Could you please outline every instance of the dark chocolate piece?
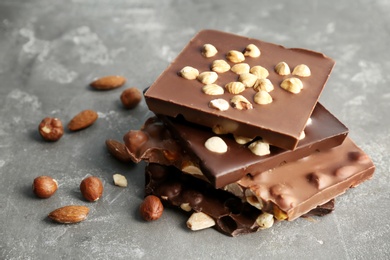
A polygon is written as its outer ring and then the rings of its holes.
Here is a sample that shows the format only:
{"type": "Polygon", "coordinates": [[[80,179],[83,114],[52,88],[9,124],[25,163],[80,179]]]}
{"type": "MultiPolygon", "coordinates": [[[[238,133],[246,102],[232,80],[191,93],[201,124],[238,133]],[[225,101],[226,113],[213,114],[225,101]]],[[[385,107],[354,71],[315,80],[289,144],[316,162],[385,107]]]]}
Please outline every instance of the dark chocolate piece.
{"type": "Polygon", "coordinates": [[[361,183],[371,178],[375,170],[375,166],[369,157],[358,147],[354,144],[350,138],[346,138],[342,145],[326,151],[318,152],[297,161],[286,164],[268,171],[260,172],[254,172],[246,176],[236,183],[242,188],[242,196],[246,198],[248,202],[260,208],[264,211],[276,215],[276,211],[279,213],[280,217],[289,220],[293,220],[305,214],[316,207],[342,194],[351,187],[355,187],[361,183]]]}
{"type": "Polygon", "coordinates": [[[224,140],[228,147],[228,151],[222,154],[218,154],[210,151],[204,146],[205,141],[215,135],[207,128],[172,119],[164,116],[160,117],[171,131],[173,136],[178,139],[183,148],[194,158],[193,160],[200,168],[203,173],[216,188],[220,188],[226,185],[237,181],[248,173],[266,171],[282,164],[291,162],[309,155],[318,150],[326,150],[339,145],[343,142],[349,130],[337,119],[319,103],[318,103],[311,117],[311,121],[304,130],[305,134],[305,138],[300,141],[296,149],[293,151],[284,150],[276,147],[271,147],[271,155],[259,156],[252,153],[246,146],[238,144],[231,135],[219,136],[224,140]]]}
{"type": "MultiPolygon", "coordinates": [[[[278,147],[291,150],[295,149],[302,131],[315,106],[325,84],[333,68],[335,62],[331,59],[320,53],[302,49],[287,49],[281,46],[253,39],[222,32],[210,30],[205,30],[198,33],[188,44],[178,56],[151,86],[145,93],[145,100],[150,110],[156,113],[174,117],[182,115],[187,121],[206,126],[211,128],[216,127],[233,134],[250,137],[260,136],[267,142],[278,147]],[[274,90],[270,92],[274,102],[267,105],[259,105],[253,102],[255,92],[254,88],[247,88],[240,94],[247,98],[253,105],[253,109],[247,110],[239,110],[232,107],[225,111],[220,111],[209,106],[209,102],[216,98],[222,98],[229,102],[234,95],[225,90],[224,94],[216,96],[207,95],[202,92],[203,83],[197,80],[189,80],[177,75],[184,66],[191,66],[199,70],[199,72],[210,71],[210,66],[213,61],[219,59],[225,60],[225,55],[232,50],[243,51],[248,44],[253,44],[260,48],[261,54],[258,58],[248,57],[243,62],[253,66],[260,65],[268,70],[269,74],[268,79],[274,84],[274,90]],[[275,66],[282,61],[286,62],[291,69],[300,64],[305,64],[311,69],[311,77],[298,77],[303,83],[303,89],[299,94],[293,94],[279,87],[283,80],[290,77],[297,77],[292,75],[282,76],[275,72],[275,66]],[[214,45],[218,49],[218,53],[214,57],[206,58],[201,54],[201,48],[206,43],[214,45]]],[[[230,70],[226,72],[218,74],[217,84],[223,87],[228,83],[238,80],[238,75],[230,70]]],[[[235,64],[227,61],[231,65],[235,64]]]]}
{"type": "MultiPolygon", "coordinates": [[[[177,168],[155,164],[150,164],[146,167],[145,174],[145,196],[150,195],[158,196],[166,206],[172,206],[179,207],[185,203],[189,206],[191,212],[202,212],[213,218],[216,223],[215,228],[226,235],[234,236],[255,232],[260,229],[256,219],[262,212],[230,193],[220,189],[216,189],[208,183],[181,172],[177,168]]],[[[317,214],[314,210],[311,215],[317,214]]],[[[320,216],[324,215],[322,210],[320,216]]],[[[318,209],[323,208],[320,205],[318,209]]]]}
{"type": "Polygon", "coordinates": [[[335,199],[333,199],[322,205],[318,206],[307,213],[302,215],[301,217],[305,217],[320,216],[324,216],[333,212],[335,208],[335,199]]]}
{"type": "Polygon", "coordinates": [[[187,125],[165,118],[166,125],[172,130],[172,134],[168,131],[161,122],[155,118],[148,119],[141,130],[128,132],[124,138],[125,143],[134,161],[139,162],[140,160],[167,165],[173,165],[183,171],[194,173],[197,168],[202,175],[198,174],[197,176],[202,178],[206,177],[216,188],[220,188],[226,185],[239,180],[246,174],[253,171],[260,172],[273,168],[287,162],[291,162],[306,156],[317,150],[324,150],[342,144],[349,130],[321,105],[318,103],[311,117],[311,122],[305,129],[306,137],[299,144],[296,150],[292,151],[287,151],[275,147],[271,147],[271,154],[266,156],[258,156],[253,154],[246,146],[238,144],[230,135],[221,136],[227,144],[229,148],[228,152],[224,154],[216,154],[209,151],[204,147],[204,142],[214,134],[209,129],[193,125],[187,125]],[[179,139],[181,144],[174,140],[173,136],[179,139]]]}

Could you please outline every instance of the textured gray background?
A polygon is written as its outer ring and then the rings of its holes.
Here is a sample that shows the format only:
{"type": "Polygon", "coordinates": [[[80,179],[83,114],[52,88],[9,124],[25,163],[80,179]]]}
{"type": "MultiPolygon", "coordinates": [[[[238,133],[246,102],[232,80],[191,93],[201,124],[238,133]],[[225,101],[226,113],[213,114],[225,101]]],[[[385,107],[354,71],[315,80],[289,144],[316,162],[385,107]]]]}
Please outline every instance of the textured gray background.
{"type": "Polygon", "coordinates": [[[389,163],[390,143],[389,117],[390,105],[390,36],[390,2],[386,0],[305,1],[301,0],[267,1],[208,1],[83,0],[61,1],[38,0],[34,1],[0,0],[0,259],[212,259],[282,259],[390,259],[389,163]],[[227,237],[212,229],[196,232],[189,231],[185,226],[186,217],[168,209],[160,220],[149,224],[141,221],[136,211],[143,197],[143,165],[124,165],[111,158],[106,151],[104,141],[108,138],[121,140],[126,130],[139,128],[149,113],[143,101],[135,110],[127,111],[121,108],[119,96],[123,88],[108,92],[94,92],[86,85],[96,77],[111,74],[120,74],[129,78],[126,87],[135,86],[142,89],[150,85],[197,31],[206,28],[218,29],[281,44],[290,47],[301,47],[323,52],[336,60],[337,64],[320,101],[350,128],[350,135],[373,159],[377,167],[374,178],[338,198],[336,211],[329,216],[311,221],[300,219],[291,223],[280,223],[268,230],[236,238],[227,237]],[[41,119],[47,116],[59,117],[66,124],[74,114],[84,109],[96,109],[99,113],[99,119],[91,128],[75,133],[66,132],[58,143],[43,143],[36,130],[41,119]],[[46,219],[46,215],[56,208],[69,204],[87,205],[92,209],[86,221],[76,225],[57,225],[46,219]],[[104,179],[104,197],[95,204],[82,201],[78,186],[81,180],[88,175],[95,175],[104,179]],[[59,181],[59,190],[52,198],[44,200],[36,199],[31,192],[31,182],[37,175],[51,175],[59,181]],[[126,189],[112,185],[112,174],[118,172],[126,175],[130,183],[126,189]]]}

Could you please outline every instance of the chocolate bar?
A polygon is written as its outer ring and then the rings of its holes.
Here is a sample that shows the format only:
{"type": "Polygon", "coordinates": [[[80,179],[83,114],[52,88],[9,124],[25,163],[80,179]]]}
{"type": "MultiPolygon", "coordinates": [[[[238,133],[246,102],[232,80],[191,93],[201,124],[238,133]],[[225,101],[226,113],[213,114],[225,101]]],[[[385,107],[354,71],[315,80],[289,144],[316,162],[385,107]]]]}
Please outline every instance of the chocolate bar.
{"type": "Polygon", "coordinates": [[[264,172],[253,172],[247,175],[236,183],[228,185],[235,185],[226,188],[234,190],[236,195],[245,199],[254,206],[264,211],[275,215],[280,219],[293,220],[310,211],[318,205],[323,204],[333,198],[342,194],[348,189],[356,186],[372,177],[375,167],[371,160],[350,138],[346,138],[342,145],[336,147],[329,150],[317,152],[307,157],[264,172]]]}
{"type": "Polygon", "coordinates": [[[300,142],[296,150],[288,151],[275,147],[271,147],[271,155],[259,156],[254,154],[244,145],[238,144],[231,135],[220,136],[225,141],[229,148],[228,152],[224,154],[216,154],[207,150],[204,145],[205,141],[214,134],[207,128],[185,123],[162,116],[161,119],[166,123],[166,127],[156,118],[148,119],[140,131],[131,131],[125,135],[124,140],[134,162],[142,160],[165,165],[173,165],[183,171],[195,174],[199,177],[208,179],[214,187],[219,188],[239,180],[249,172],[261,172],[304,157],[318,150],[325,150],[341,144],[348,133],[348,129],[321,105],[318,103],[311,117],[311,122],[305,129],[306,136],[300,142]],[[170,128],[171,132],[166,129],[170,128]]]}
{"type": "MultiPolygon", "coordinates": [[[[208,183],[181,172],[177,168],[155,164],[149,164],[145,170],[145,196],[150,195],[158,196],[162,200],[165,205],[179,207],[186,212],[202,212],[213,219],[215,223],[215,228],[226,235],[235,236],[256,232],[262,229],[261,222],[257,220],[262,213],[262,211],[252,206],[230,193],[220,189],[216,189],[208,183]]],[[[322,216],[330,213],[334,208],[334,202],[333,200],[317,208],[308,214],[311,216],[322,216]]]]}
{"type": "Polygon", "coordinates": [[[256,155],[248,149],[247,145],[238,144],[231,135],[220,136],[227,145],[228,149],[226,153],[219,154],[209,151],[204,144],[210,138],[215,135],[207,128],[202,127],[166,117],[160,117],[167,127],[172,133],[174,137],[178,139],[181,145],[186,151],[192,155],[192,159],[202,172],[216,188],[220,188],[226,185],[239,180],[248,173],[265,171],[286,163],[292,162],[296,160],[307,156],[316,151],[326,150],[339,145],[343,142],[348,133],[348,129],[337,119],[319,103],[318,103],[310,118],[310,122],[304,130],[305,136],[299,143],[297,147],[293,152],[276,147],[271,147],[269,155],[260,156],[256,155]]]}
{"type": "MultiPolygon", "coordinates": [[[[281,46],[253,39],[222,32],[210,30],[205,30],[198,33],[145,93],[145,100],[150,110],[158,114],[174,117],[182,115],[187,121],[216,129],[220,132],[229,133],[253,138],[259,136],[265,141],[277,147],[290,150],[295,149],[300,137],[332,70],[335,62],[331,59],[320,53],[302,49],[288,49],[281,46]],[[255,97],[256,89],[244,80],[242,74],[233,68],[239,62],[251,69],[261,65],[267,74],[258,75],[255,82],[265,78],[273,85],[273,90],[266,94],[268,101],[272,98],[272,103],[266,104],[258,102],[255,97]],[[280,62],[288,72],[304,64],[310,72],[310,76],[298,73],[288,74],[278,70],[280,62]],[[200,72],[204,77],[189,77],[183,78],[183,68],[189,66],[194,71],[200,72]],[[202,55],[202,49],[205,44],[209,44],[217,49],[217,53],[211,57],[202,55]],[[244,49],[248,52],[249,46],[256,46],[261,50],[256,55],[242,56],[244,49]],[[216,91],[202,90],[205,84],[212,82],[217,77],[215,84],[219,85],[216,91]],[[299,93],[293,93],[280,86],[284,80],[290,80],[287,89],[298,86],[299,93]],[[220,61],[222,67],[226,66],[232,69],[225,72],[215,69],[213,61],[220,61]],[[201,72],[210,72],[213,68],[217,73],[206,75],[201,72]],[[232,59],[232,56],[240,56],[239,60],[232,59]],[[209,91],[217,95],[208,95],[209,91]],[[296,79],[299,84],[295,83],[292,78],[296,79]],[[223,106],[219,106],[219,100],[223,106]],[[226,106],[226,102],[231,105],[226,106]]],[[[244,74],[248,77],[257,73],[250,70],[244,74]]]]}

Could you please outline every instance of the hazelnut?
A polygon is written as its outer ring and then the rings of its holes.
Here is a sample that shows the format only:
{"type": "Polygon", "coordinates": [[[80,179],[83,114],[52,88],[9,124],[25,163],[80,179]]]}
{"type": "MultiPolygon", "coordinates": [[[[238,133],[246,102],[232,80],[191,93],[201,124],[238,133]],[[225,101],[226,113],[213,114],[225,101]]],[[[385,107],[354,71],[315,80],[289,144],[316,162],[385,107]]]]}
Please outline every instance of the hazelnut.
{"type": "Polygon", "coordinates": [[[49,141],[56,141],[60,139],[63,135],[64,131],[62,123],[60,119],[56,118],[47,117],[43,119],[39,125],[38,129],[40,134],[44,140],[49,141]]]}
{"type": "Polygon", "coordinates": [[[83,196],[86,200],[91,201],[91,202],[96,201],[102,196],[103,190],[103,184],[99,177],[91,176],[82,180],[80,184],[80,190],[83,196]]]}
{"type": "Polygon", "coordinates": [[[145,197],[144,201],[141,204],[139,210],[142,218],[147,221],[152,221],[156,220],[160,218],[163,212],[164,208],[159,198],[153,195],[148,195],[150,196],[145,197]]]}
{"type": "Polygon", "coordinates": [[[36,178],[35,178],[32,186],[33,192],[37,197],[42,198],[48,198],[52,196],[56,191],[58,188],[58,184],[56,180],[49,176],[40,176],[36,178]]]}
{"type": "Polygon", "coordinates": [[[140,102],[142,98],[141,92],[136,88],[134,87],[126,89],[121,93],[120,99],[124,107],[128,109],[131,109],[137,106],[140,102]]]}

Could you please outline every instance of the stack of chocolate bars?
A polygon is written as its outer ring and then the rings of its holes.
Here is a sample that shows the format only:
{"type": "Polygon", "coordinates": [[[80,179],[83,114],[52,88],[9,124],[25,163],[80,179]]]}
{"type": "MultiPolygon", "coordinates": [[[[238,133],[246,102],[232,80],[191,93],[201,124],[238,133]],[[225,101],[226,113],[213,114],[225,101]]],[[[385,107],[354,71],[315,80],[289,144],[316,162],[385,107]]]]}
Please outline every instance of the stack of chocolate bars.
{"type": "Polygon", "coordinates": [[[334,208],[334,198],[372,177],[375,167],[369,157],[347,137],[348,129],[317,101],[334,66],[334,61],[320,53],[302,49],[287,49],[282,46],[218,31],[204,30],[197,34],[163,73],[144,93],[147,105],[156,116],[148,119],[141,129],[128,132],[124,138],[125,144],[135,162],[147,161],[145,190],[147,195],[152,194],[159,197],[167,205],[179,207],[190,216],[186,225],[193,230],[214,227],[228,235],[234,236],[269,228],[277,221],[292,221],[301,216],[320,216],[330,213],[334,208]]]}

